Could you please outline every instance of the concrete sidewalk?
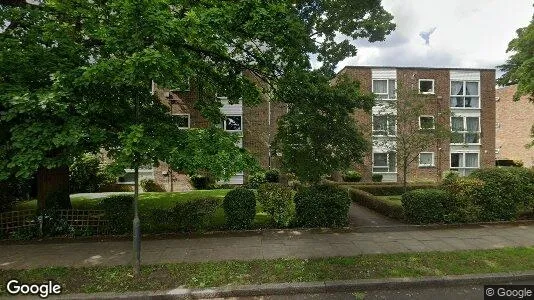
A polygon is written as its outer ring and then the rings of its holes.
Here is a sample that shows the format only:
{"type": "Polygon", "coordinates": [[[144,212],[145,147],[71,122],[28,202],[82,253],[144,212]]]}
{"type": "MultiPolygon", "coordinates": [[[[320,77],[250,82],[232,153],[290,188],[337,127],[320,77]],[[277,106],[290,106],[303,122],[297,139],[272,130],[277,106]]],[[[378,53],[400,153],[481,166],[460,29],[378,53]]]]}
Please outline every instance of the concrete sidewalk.
{"type": "MultiPolygon", "coordinates": [[[[388,232],[315,233],[307,231],[268,231],[248,236],[232,236],[153,240],[144,240],[142,246],[142,264],[207,261],[326,257],[339,256],[351,256],[360,254],[463,250],[474,249],[490,249],[519,246],[534,246],[534,224],[527,225],[491,225],[474,228],[458,228],[388,232]]],[[[114,241],[96,242],[45,243],[0,245],[0,269],[15,269],[54,266],[123,265],[130,263],[132,256],[132,243],[128,241],[114,241]]]]}

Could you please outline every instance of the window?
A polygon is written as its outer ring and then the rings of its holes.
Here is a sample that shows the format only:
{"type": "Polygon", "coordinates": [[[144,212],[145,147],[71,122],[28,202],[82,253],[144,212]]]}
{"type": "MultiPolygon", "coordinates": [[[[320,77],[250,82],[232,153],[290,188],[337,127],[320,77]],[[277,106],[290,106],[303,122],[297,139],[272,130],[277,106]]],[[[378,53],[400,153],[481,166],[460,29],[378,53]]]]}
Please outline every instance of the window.
{"type": "Polygon", "coordinates": [[[372,82],[372,89],[374,94],[376,94],[378,99],[385,100],[395,100],[396,98],[396,80],[394,79],[374,79],[372,82]]]}
{"type": "Polygon", "coordinates": [[[480,117],[451,117],[451,129],[453,133],[451,139],[451,144],[480,144],[480,117]]]}
{"type": "Polygon", "coordinates": [[[419,167],[433,167],[434,165],[434,152],[421,152],[419,155],[419,167]]]}
{"type": "Polygon", "coordinates": [[[373,128],[372,127],[373,136],[395,136],[396,132],[396,123],[395,116],[393,115],[373,115],[373,120],[372,124],[373,128]]]}
{"type": "Polygon", "coordinates": [[[434,94],[434,80],[432,79],[420,79],[419,82],[419,93],[424,94],[434,94]]]}
{"type": "Polygon", "coordinates": [[[434,118],[434,116],[420,116],[419,119],[419,128],[422,129],[435,129],[434,118]]]}
{"type": "Polygon", "coordinates": [[[479,101],[479,81],[451,81],[451,87],[450,108],[480,108],[479,101]]]}
{"type": "Polygon", "coordinates": [[[463,176],[469,175],[474,170],[479,168],[479,152],[456,152],[451,154],[450,165],[451,170],[459,172],[463,176]]]}
{"type": "Polygon", "coordinates": [[[377,173],[396,172],[396,153],[394,152],[390,152],[388,153],[373,153],[373,173],[377,173]]]}
{"type": "Polygon", "coordinates": [[[177,119],[178,127],[181,129],[186,129],[190,128],[190,115],[188,114],[174,114],[173,117],[177,119]]]}
{"type": "Polygon", "coordinates": [[[226,116],[226,118],[224,122],[224,129],[228,131],[241,131],[242,129],[242,116],[238,115],[240,116],[226,116]]]}

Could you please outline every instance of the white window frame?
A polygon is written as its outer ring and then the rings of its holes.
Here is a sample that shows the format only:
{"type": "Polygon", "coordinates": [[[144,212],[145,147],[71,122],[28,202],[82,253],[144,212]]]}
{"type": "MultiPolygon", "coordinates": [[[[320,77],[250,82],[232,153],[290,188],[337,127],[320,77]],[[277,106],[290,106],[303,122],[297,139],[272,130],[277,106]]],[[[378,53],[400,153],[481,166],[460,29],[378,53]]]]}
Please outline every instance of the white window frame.
{"type": "Polygon", "coordinates": [[[228,132],[242,132],[243,130],[243,117],[242,113],[241,115],[235,114],[231,114],[233,115],[226,115],[224,120],[223,121],[223,129],[228,132]],[[240,117],[240,129],[238,130],[228,130],[226,127],[226,119],[230,117],[240,117]]]}
{"type": "Polygon", "coordinates": [[[466,176],[466,170],[473,170],[480,169],[480,159],[481,159],[480,155],[480,151],[451,151],[449,155],[449,162],[450,170],[453,171],[458,171],[462,176],[466,176]],[[478,162],[477,167],[466,167],[466,154],[476,154],[478,155],[477,164],[478,162]],[[463,167],[452,167],[452,160],[451,158],[453,154],[461,154],[462,156],[463,163],[463,167]]]}
{"type": "Polygon", "coordinates": [[[435,167],[435,153],[433,152],[421,152],[419,153],[419,157],[418,166],[421,167],[435,167]],[[421,164],[421,154],[431,154],[432,156],[431,164],[421,164]]]}
{"type": "Polygon", "coordinates": [[[426,129],[427,130],[435,129],[435,117],[432,115],[422,115],[420,116],[419,117],[419,129],[422,130],[426,129]],[[421,118],[432,118],[432,127],[430,128],[422,128],[421,123],[422,125],[421,118]]]}
{"type": "Polygon", "coordinates": [[[433,79],[419,79],[418,82],[418,88],[419,94],[435,94],[435,80],[433,79]],[[421,92],[421,82],[424,81],[428,81],[432,82],[432,91],[430,92],[421,92]]]}
{"type": "Polygon", "coordinates": [[[393,154],[397,155],[397,152],[393,151],[389,151],[391,152],[373,152],[372,155],[372,173],[375,174],[396,174],[397,172],[397,156],[395,161],[396,162],[394,171],[390,171],[389,168],[390,155],[393,154]],[[375,163],[375,159],[374,155],[377,154],[386,154],[386,166],[376,166],[375,163]],[[374,169],[375,167],[382,168],[388,168],[389,171],[385,172],[375,172],[374,169]]]}
{"type": "Polygon", "coordinates": [[[191,127],[191,117],[189,113],[174,113],[171,115],[176,116],[187,116],[188,118],[188,126],[186,127],[179,127],[179,129],[190,129],[191,127]]]}
{"type": "Polygon", "coordinates": [[[396,115],[388,114],[387,115],[373,114],[372,117],[372,124],[371,122],[372,128],[372,136],[379,137],[395,137],[397,134],[397,128],[396,115]],[[374,129],[374,118],[376,117],[386,117],[386,135],[376,134],[375,135],[375,131],[379,131],[374,129]],[[395,118],[395,130],[393,135],[390,135],[389,132],[390,119],[389,118],[390,116],[394,118],[395,118]]]}
{"type": "Polygon", "coordinates": [[[480,80],[450,80],[450,84],[449,88],[450,92],[449,105],[450,109],[462,109],[473,110],[477,110],[481,109],[482,105],[480,94],[481,93],[480,86],[480,80]],[[478,95],[466,95],[466,83],[468,82],[476,82],[478,85],[477,92],[478,90],[478,95]],[[463,84],[462,91],[463,89],[463,95],[452,95],[452,82],[462,82],[463,84]],[[465,98],[467,97],[478,97],[478,107],[466,107],[465,104],[465,98]],[[463,107],[456,107],[451,106],[451,98],[461,97],[464,98],[463,105],[463,107]]]}
{"type": "Polygon", "coordinates": [[[481,145],[481,117],[479,116],[451,116],[450,119],[450,124],[451,132],[454,133],[462,134],[463,136],[463,142],[461,143],[453,143],[451,138],[451,145],[481,145]],[[478,118],[478,131],[474,132],[470,131],[467,131],[467,118],[478,118]],[[463,128],[466,130],[460,131],[453,131],[452,124],[452,119],[455,118],[462,118],[463,120],[463,128]],[[472,134],[474,133],[478,134],[478,143],[466,143],[466,134],[472,134]]]}
{"type": "Polygon", "coordinates": [[[386,95],[387,97],[388,98],[376,99],[378,100],[389,101],[393,101],[397,100],[397,79],[395,78],[372,78],[372,93],[376,95],[386,95]],[[374,90],[374,83],[376,80],[380,80],[381,81],[385,80],[387,89],[386,93],[375,93],[374,90]],[[394,92],[395,98],[389,98],[389,94],[390,88],[389,84],[390,80],[394,80],[395,81],[394,92]]]}

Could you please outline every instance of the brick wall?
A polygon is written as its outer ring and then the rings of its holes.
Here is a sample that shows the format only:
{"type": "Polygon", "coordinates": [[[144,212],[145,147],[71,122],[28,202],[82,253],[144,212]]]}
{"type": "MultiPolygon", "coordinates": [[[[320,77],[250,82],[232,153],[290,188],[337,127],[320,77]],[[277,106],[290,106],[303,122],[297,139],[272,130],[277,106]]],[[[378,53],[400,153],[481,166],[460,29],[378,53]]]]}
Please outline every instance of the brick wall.
{"type": "Polygon", "coordinates": [[[526,149],[525,145],[531,142],[533,138],[529,136],[531,128],[534,124],[534,103],[530,102],[526,96],[521,97],[519,101],[513,101],[513,96],[518,88],[514,84],[513,86],[503,87],[496,90],[496,95],[499,99],[496,103],[496,120],[497,124],[496,133],[496,148],[498,152],[495,159],[515,160],[519,160],[523,162],[525,167],[534,167],[534,148],[526,149]]]}

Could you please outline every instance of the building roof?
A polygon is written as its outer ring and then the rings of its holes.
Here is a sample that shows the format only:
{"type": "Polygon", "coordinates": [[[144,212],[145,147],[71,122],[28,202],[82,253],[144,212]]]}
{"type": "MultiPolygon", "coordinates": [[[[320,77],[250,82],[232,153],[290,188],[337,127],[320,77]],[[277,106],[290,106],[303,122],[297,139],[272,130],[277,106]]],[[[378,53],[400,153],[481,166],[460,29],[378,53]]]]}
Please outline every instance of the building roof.
{"type": "Polygon", "coordinates": [[[339,71],[338,74],[342,72],[342,71],[346,69],[357,68],[366,68],[387,69],[419,69],[440,70],[475,70],[482,71],[480,70],[494,71],[497,69],[493,68],[470,68],[448,67],[421,67],[411,66],[413,67],[407,66],[352,66],[348,65],[350,66],[346,66],[339,71]]]}

